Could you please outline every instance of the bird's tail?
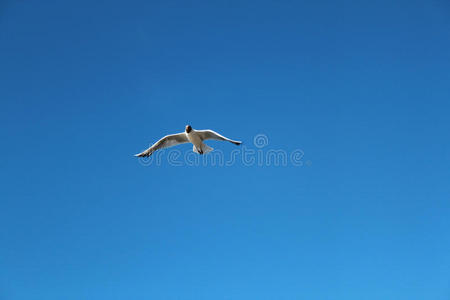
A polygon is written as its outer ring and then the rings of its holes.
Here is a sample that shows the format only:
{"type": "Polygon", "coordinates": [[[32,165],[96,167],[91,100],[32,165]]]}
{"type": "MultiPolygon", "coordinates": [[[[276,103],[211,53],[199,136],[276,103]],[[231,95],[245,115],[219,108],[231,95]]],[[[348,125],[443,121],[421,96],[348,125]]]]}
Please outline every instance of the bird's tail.
{"type": "Polygon", "coordinates": [[[204,143],[202,143],[201,148],[202,149],[197,149],[194,145],[193,147],[193,151],[200,154],[206,154],[214,150],[212,149],[214,148],[210,147],[204,143]]]}
{"type": "Polygon", "coordinates": [[[204,154],[208,153],[214,150],[213,148],[203,143],[202,145],[202,149],[204,154]]]}

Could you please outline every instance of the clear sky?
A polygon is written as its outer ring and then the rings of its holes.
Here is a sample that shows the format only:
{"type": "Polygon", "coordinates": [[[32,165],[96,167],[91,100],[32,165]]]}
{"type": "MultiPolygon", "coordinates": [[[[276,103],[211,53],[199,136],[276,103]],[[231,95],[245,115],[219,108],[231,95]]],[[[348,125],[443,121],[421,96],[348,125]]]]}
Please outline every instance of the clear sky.
{"type": "MultiPolygon", "coordinates": [[[[155,299],[378,299],[450,299],[450,122],[450,6],[446,0],[417,1],[24,1],[8,1],[0,3],[0,182],[0,300],[155,299]],[[211,128],[254,149],[253,136],[264,133],[269,143],[264,149],[303,150],[303,166],[247,165],[238,160],[230,166],[173,166],[164,159],[160,165],[145,166],[133,156],[164,135],[182,131],[187,123],[198,129],[211,128]]],[[[238,147],[228,143],[210,142],[211,146],[227,155],[238,147]]],[[[183,145],[176,149],[188,153],[192,146],[183,145]]]]}

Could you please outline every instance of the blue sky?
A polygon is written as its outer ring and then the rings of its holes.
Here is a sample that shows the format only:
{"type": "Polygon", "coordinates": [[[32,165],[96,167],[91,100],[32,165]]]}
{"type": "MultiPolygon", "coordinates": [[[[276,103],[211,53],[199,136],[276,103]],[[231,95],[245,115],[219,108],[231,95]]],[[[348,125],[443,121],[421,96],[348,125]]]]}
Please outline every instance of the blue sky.
{"type": "MultiPolygon", "coordinates": [[[[448,299],[450,295],[450,172],[449,114],[450,110],[450,5],[444,1],[329,1],[130,1],[5,1],[0,4],[0,135],[1,139],[0,266],[0,299],[16,300],[27,299],[322,299],[448,299]],[[238,161],[231,166],[174,166],[167,164],[144,166],[133,156],[165,134],[182,131],[187,123],[196,128],[212,128],[252,148],[254,135],[265,134],[270,144],[265,149],[303,150],[304,166],[245,165],[238,161]]],[[[237,148],[229,143],[212,142],[208,144],[226,154],[237,148]]],[[[187,153],[192,148],[185,144],[178,149],[187,153]]]]}

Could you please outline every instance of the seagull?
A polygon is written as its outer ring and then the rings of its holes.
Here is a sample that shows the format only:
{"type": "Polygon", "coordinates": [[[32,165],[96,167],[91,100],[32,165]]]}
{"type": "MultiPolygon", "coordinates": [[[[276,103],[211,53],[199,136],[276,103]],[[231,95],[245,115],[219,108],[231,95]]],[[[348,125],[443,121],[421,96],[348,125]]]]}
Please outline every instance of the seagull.
{"type": "Polygon", "coordinates": [[[189,124],[185,128],[185,132],[165,136],[155,143],[148,149],[134,156],[139,157],[148,157],[153,154],[157,150],[166,148],[189,142],[193,144],[193,151],[199,154],[206,154],[214,149],[202,142],[205,140],[212,140],[227,141],[232,143],[236,145],[239,145],[243,142],[239,141],[232,140],[221,135],[212,130],[194,130],[189,124]]]}

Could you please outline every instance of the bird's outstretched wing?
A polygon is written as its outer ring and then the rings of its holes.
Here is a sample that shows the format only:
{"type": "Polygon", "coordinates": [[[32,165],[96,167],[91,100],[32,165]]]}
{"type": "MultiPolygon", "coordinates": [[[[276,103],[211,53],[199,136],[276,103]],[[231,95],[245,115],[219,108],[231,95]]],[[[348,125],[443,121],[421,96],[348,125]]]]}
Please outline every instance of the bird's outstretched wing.
{"type": "Polygon", "coordinates": [[[198,130],[197,132],[202,140],[214,140],[227,141],[232,143],[236,145],[239,145],[243,142],[239,141],[232,140],[221,135],[212,130],[198,130]]]}
{"type": "Polygon", "coordinates": [[[157,150],[174,146],[185,143],[189,142],[188,141],[186,134],[184,132],[180,133],[171,135],[168,135],[162,138],[146,150],[140,153],[135,155],[137,157],[147,157],[157,150]]]}

